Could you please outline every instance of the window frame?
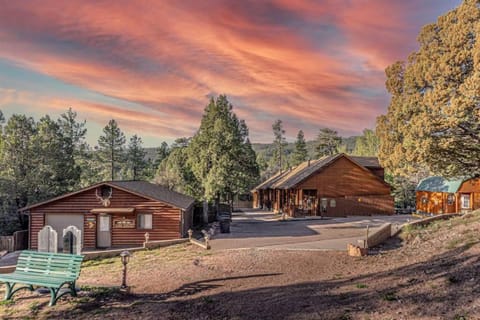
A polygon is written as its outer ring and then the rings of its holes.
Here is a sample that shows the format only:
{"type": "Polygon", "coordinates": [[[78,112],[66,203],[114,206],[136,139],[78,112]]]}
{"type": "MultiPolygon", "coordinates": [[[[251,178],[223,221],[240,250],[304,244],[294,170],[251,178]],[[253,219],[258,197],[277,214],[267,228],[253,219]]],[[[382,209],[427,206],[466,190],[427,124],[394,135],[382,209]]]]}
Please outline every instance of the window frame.
{"type": "MultiPolygon", "coordinates": [[[[138,213],[136,219],[137,225],[137,229],[140,230],[152,230],[153,228],[153,214],[151,213],[138,213]],[[150,216],[150,226],[151,227],[147,228],[143,225],[142,226],[141,220],[141,216],[150,216]]],[[[145,222],[145,219],[144,220],[145,222]]]]}

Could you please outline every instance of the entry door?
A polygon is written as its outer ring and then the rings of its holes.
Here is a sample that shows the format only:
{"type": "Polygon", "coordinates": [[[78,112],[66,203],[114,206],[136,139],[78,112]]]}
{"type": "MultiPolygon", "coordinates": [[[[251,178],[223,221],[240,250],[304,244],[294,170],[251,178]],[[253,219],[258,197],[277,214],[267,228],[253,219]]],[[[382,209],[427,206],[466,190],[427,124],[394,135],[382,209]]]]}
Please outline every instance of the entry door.
{"type": "Polygon", "coordinates": [[[98,216],[97,231],[97,247],[102,248],[107,248],[111,246],[111,216],[109,215],[100,215],[98,216]]]}

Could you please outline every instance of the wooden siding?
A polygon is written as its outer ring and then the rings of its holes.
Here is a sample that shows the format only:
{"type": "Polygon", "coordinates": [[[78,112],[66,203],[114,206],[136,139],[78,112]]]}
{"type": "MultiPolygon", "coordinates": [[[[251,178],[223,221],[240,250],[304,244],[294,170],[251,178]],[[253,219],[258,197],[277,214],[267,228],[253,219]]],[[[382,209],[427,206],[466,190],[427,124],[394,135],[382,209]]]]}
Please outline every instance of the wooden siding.
{"type": "Polygon", "coordinates": [[[313,175],[300,184],[297,189],[316,189],[319,197],[335,198],[345,196],[356,196],[379,195],[390,195],[390,187],[384,183],[376,176],[370,172],[359,167],[347,159],[342,157],[329,166],[318,173],[313,175]]]}
{"type": "MultiPolygon", "coordinates": [[[[136,214],[152,214],[153,222],[152,220],[153,228],[148,230],[136,229],[126,229],[112,228],[112,246],[141,245],[144,240],[144,234],[148,231],[151,241],[173,239],[181,237],[180,223],[181,223],[180,217],[181,211],[180,209],[164,203],[144,198],[119,189],[113,188],[113,192],[111,200],[110,208],[135,208],[135,214],[123,214],[117,215],[135,219],[136,225],[136,214]]],[[[95,196],[95,188],[34,208],[30,211],[31,217],[30,240],[30,246],[33,250],[37,248],[37,237],[38,231],[44,226],[44,215],[51,213],[74,214],[84,214],[84,248],[95,248],[96,244],[96,238],[97,222],[96,220],[97,214],[91,214],[89,211],[95,208],[103,208],[95,196]]],[[[115,213],[111,216],[117,216],[115,213]]]]}

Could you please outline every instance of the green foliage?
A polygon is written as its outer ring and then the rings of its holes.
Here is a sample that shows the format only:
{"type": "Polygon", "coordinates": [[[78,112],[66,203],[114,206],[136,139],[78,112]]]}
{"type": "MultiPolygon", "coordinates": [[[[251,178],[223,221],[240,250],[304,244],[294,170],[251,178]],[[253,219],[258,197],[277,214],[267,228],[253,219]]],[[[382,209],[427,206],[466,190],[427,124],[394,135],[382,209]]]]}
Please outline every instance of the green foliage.
{"type": "Polygon", "coordinates": [[[291,163],[294,167],[295,166],[307,160],[308,156],[308,152],[305,139],[304,134],[302,130],[299,130],[295,143],[295,149],[292,155],[292,159],[291,163]]]}
{"type": "Polygon", "coordinates": [[[163,160],[158,167],[154,181],[159,184],[166,186],[170,189],[196,197],[201,199],[202,195],[199,191],[200,189],[199,183],[195,177],[188,161],[189,156],[187,147],[188,147],[190,140],[186,138],[178,138],[170,148],[168,157],[163,160]]]}
{"type": "Polygon", "coordinates": [[[98,138],[98,151],[96,154],[96,159],[101,168],[100,176],[99,179],[104,180],[115,180],[119,174],[125,161],[125,152],[124,147],[126,140],[125,135],[118,126],[116,121],[113,119],[103,128],[103,135],[98,138]]]}
{"type": "Polygon", "coordinates": [[[317,137],[316,144],[316,154],[317,158],[325,156],[333,155],[338,153],[339,146],[341,145],[342,139],[338,134],[337,131],[333,130],[329,128],[321,128],[317,137]]]}
{"type": "Polygon", "coordinates": [[[161,162],[169,156],[170,150],[170,149],[168,145],[164,140],[161,144],[161,145],[156,151],[156,158],[154,162],[155,171],[156,170],[157,170],[160,165],[161,162]]]}
{"type": "Polygon", "coordinates": [[[480,43],[479,39],[480,29],[480,8],[477,0],[466,0],[457,8],[440,17],[436,23],[426,25],[421,31],[418,37],[420,47],[418,51],[411,54],[406,62],[397,62],[386,69],[387,80],[385,85],[392,96],[387,114],[378,118],[377,125],[377,133],[381,141],[379,155],[381,162],[392,174],[406,176],[417,174],[420,171],[429,171],[447,177],[472,176],[480,175],[480,43]]]}
{"type": "Polygon", "coordinates": [[[148,166],[148,163],[145,159],[146,152],[144,150],[142,146],[142,139],[136,135],[133,135],[130,139],[126,154],[126,161],[128,176],[131,180],[140,180],[146,177],[145,176],[146,170],[148,166]]]}
{"type": "Polygon", "coordinates": [[[244,121],[238,119],[232,110],[232,106],[224,95],[220,95],[217,99],[211,99],[205,110],[200,127],[188,147],[188,163],[196,179],[199,183],[200,192],[205,200],[218,200],[222,199],[233,200],[233,195],[247,192],[258,180],[259,172],[255,154],[248,139],[248,128],[244,121]]]}
{"type": "Polygon", "coordinates": [[[272,163],[271,167],[273,167],[275,171],[281,170],[285,168],[287,164],[285,160],[285,148],[287,144],[285,136],[285,130],[283,129],[283,125],[282,120],[276,120],[272,126],[274,137],[274,142],[273,140],[274,147],[273,152],[272,163]]]}
{"type": "Polygon", "coordinates": [[[358,156],[378,156],[379,140],[374,131],[370,129],[363,129],[363,135],[356,138],[355,148],[351,154],[358,156]]]}

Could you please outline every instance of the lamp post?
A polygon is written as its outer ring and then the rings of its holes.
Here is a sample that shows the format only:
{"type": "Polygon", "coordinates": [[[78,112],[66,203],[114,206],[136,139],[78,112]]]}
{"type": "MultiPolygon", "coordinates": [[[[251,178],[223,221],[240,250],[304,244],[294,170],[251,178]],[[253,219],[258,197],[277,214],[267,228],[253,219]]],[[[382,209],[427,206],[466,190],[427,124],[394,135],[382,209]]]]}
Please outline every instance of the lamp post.
{"type": "Polygon", "coordinates": [[[124,251],[120,253],[121,261],[123,265],[123,275],[121,289],[126,289],[127,287],[126,283],[127,271],[127,265],[129,261],[131,255],[129,251],[124,251]]]}

